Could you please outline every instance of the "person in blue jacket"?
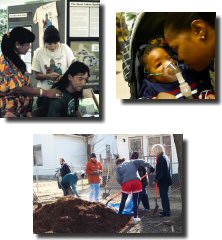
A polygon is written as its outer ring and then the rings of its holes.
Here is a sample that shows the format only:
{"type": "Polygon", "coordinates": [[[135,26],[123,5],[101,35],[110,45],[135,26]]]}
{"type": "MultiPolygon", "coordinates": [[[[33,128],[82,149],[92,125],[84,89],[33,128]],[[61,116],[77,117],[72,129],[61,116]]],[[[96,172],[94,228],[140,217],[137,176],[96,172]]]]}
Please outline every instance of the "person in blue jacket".
{"type": "Polygon", "coordinates": [[[80,197],[79,193],[77,189],[77,183],[79,179],[84,178],[85,173],[82,169],[81,171],[77,171],[74,173],[69,173],[65,175],[62,179],[61,184],[64,194],[64,196],[65,196],[69,195],[69,190],[68,192],[69,187],[71,187],[74,195],[77,195],[75,196],[80,197]]]}

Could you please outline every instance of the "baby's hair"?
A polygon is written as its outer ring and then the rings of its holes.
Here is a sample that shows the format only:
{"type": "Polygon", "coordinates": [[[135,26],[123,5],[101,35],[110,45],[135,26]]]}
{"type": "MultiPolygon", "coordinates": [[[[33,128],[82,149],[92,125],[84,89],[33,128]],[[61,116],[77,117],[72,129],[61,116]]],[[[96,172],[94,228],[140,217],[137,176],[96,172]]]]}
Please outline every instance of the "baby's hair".
{"type": "Polygon", "coordinates": [[[159,48],[163,48],[164,50],[164,48],[154,44],[148,44],[144,51],[142,58],[142,63],[145,67],[146,63],[146,58],[150,53],[153,49],[159,48]]]}

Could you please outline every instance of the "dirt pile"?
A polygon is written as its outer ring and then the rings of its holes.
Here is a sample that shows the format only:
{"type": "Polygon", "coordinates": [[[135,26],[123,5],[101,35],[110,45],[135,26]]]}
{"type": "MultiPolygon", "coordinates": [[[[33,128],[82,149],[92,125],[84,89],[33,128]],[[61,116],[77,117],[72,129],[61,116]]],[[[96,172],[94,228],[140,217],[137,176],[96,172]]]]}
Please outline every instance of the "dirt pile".
{"type": "Polygon", "coordinates": [[[50,233],[117,233],[121,231],[125,227],[126,227],[130,220],[130,218],[126,216],[116,214],[113,210],[107,207],[101,203],[93,203],[71,196],[60,198],[56,203],[54,203],[45,205],[34,212],[33,217],[33,232],[37,234],[50,233]]]}

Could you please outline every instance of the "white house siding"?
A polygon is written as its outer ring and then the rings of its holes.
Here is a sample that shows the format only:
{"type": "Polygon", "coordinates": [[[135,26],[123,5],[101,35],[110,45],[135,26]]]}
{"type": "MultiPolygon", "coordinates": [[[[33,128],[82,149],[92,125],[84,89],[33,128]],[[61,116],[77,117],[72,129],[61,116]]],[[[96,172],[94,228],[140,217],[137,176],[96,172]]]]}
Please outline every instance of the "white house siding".
{"type": "Polygon", "coordinates": [[[117,152],[116,135],[112,134],[95,134],[91,140],[90,145],[91,143],[91,151],[95,153],[98,159],[101,155],[101,158],[106,158],[106,145],[110,145],[110,151],[112,158],[113,156],[113,154],[117,154],[117,152]]]}
{"type": "Polygon", "coordinates": [[[162,137],[165,136],[170,136],[171,142],[171,150],[172,160],[171,158],[172,164],[172,169],[173,173],[178,173],[178,162],[175,145],[173,138],[173,135],[166,134],[152,135],[136,135],[122,134],[118,134],[117,137],[117,146],[120,157],[123,157],[127,159],[128,161],[129,157],[129,139],[138,137],[138,138],[142,137],[142,141],[143,155],[145,156],[149,156],[149,137],[160,137],[160,142],[162,145],[162,137]]]}
{"type": "Polygon", "coordinates": [[[85,167],[87,160],[87,148],[86,143],[83,137],[79,136],[59,135],[55,135],[54,141],[55,151],[55,158],[57,162],[57,167],[59,162],[59,158],[64,158],[67,163],[75,169],[76,168],[78,169],[82,167],[85,167]]]}
{"type": "Polygon", "coordinates": [[[128,137],[133,135],[124,135],[118,134],[117,137],[117,146],[120,158],[125,158],[127,161],[129,158],[129,154],[128,137]]]}
{"type": "Polygon", "coordinates": [[[73,170],[83,168],[85,167],[87,160],[87,150],[86,143],[84,137],[72,135],[40,134],[42,135],[38,134],[33,136],[33,145],[42,144],[42,150],[43,166],[34,166],[33,171],[34,175],[38,174],[39,175],[54,175],[56,168],[60,167],[59,160],[60,157],[63,157],[70,166],[73,167],[73,170]]]}
{"type": "Polygon", "coordinates": [[[33,136],[33,145],[37,145],[41,144],[42,153],[43,165],[44,166],[40,166],[34,167],[34,174],[43,175],[50,175],[54,174],[55,170],[54,148],[54,135],[50,134],[38,134],[33,136]]]}

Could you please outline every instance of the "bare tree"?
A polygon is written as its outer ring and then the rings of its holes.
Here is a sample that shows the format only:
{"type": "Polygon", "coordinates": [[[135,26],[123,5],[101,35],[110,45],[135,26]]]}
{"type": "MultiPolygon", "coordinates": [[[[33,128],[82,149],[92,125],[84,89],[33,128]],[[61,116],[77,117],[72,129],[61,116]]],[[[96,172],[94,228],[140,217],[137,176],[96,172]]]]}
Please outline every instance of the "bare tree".
{"type": "Polygon", "coordinates": [[[173,134],[175,144],[177,153],[178,161],[178,168],[179,176],[180,184],[182,184],[183,178],[182,180],[183,176],[182,177],[183,166],[182,160],[183,154],[182,155],[183,147],[182,149],[183,142],[183,135],[181,134],[173,134]]]}

